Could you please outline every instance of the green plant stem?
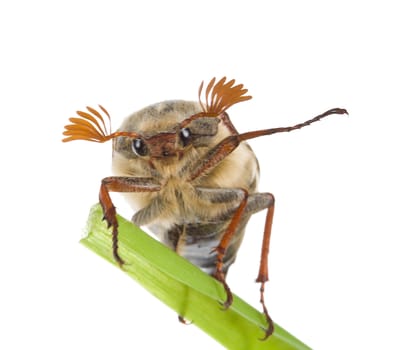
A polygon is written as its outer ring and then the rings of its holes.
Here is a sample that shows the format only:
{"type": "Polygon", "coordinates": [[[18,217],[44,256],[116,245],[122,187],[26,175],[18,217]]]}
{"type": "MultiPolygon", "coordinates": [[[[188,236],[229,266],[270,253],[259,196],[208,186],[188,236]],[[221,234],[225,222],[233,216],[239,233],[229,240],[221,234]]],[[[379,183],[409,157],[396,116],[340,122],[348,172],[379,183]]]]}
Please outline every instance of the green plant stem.
{"type": "MultiPolygon", "coordinates": [[[[275,324],[275,330],[271,337],[265,341],[258,340],[264,336],[263,328],[266,324],[265,316],[235,295],[233,303],[228,310],[222,310],[219,302],[225,298],[225,291],[220,283],[142,231],[133,224],[119,216],[119,250],[121,257],[128,263],[121,269],[137,281],[152,294],[171,308],[178,314],[189,320],[228,349],[248,350],[255,349],[271,349],[304,350],[311,349],[279,326],[275,324]]],[[[103,214],[100,205],[95,205],[91,210],[86,229],[87,236],[82,239],[81,243],[116,266],[112,256],[111,241],[111,235],[102,219],[103,214]]]]}

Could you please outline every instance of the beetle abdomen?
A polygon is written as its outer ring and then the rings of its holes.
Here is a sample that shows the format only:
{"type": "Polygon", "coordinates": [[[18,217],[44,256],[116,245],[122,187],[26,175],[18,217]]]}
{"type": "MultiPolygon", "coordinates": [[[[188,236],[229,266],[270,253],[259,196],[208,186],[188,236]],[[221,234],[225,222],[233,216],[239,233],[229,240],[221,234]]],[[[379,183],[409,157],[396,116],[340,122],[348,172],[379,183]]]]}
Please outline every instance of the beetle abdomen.
{"type": "MultiPolygon", "coordinates": [[[[158,235],[163,243],[175,251],[180,255],[198,267],[207,274],[213,275],[215,271],[217,254],[215,250],[227,228],[230,220],[212,223],[187,223],[179,225],[175,225],[169,230],[162,231],[156,224],[149,227],[153,232],[158,235]]],[[[250,216],[246,216],[241,221],[228,247],[223,260],[223,272],[227,273],[228,269],[235,260],[236,256],[244,235],[244,229],[250,216]]]]}

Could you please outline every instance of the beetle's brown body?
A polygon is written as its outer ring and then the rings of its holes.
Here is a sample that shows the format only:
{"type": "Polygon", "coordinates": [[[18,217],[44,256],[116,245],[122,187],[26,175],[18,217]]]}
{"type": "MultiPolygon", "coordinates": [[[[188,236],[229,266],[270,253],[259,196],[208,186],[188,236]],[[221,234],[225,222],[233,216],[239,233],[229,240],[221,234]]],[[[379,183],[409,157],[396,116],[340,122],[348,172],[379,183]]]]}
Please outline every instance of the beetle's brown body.
{"type": "MultiPolygon", "coordinates": [[[[216,265],[217,254],[215,250],[243,197],[241,189],[247,190],[249,194],[256,192],[259,174],[258,162],[248,143],[242,143],[227,157],[203,177],[190,181],[189,178],[196,163],[205,158],[205,154],[219,142],[232,133],[222,120],[216,123],[217,131],[212,137],[204,136],[182,154],[151,159],[150,156],[140,157],[133,152],[130,141],[124,137],[114,138],[113,170],[116,175],[150,178],[162,189],[158,192],[138,193],[126,193],[125,195],[136,213],[132,221],[139,226],[146,226],[165,244],[209,274],[214,274],[216,265]]],[[[166,101],[148,107],[129,116],[121,125],[120,130],[135,132],[140,132],[148,137],[175,130],[177,125],[192,115],[202,112],[199,103],[184,101],[166,101]]],[[[234,260],[243,237],[245,226],[251,213],[242,217],[225,255],[223,262],[223,269],[225,272],[234,260]]]]}
{"type": "MultiPolygon", "coordinates": [[[[110,192],[120,192],[125,194],[135,211],[132,221],[139,226],[147,226],[165,244],[215,278],[223,284],[227,296],[224,306],[229,307],[232,302],[232,294],[225,280],[226,272],[234,261],[243,238],[245,227],[251,215],[263,209],[267,209],[259,271],[256,281],[261,283],[260,299],[267,322],[264,340],[272,334],[274,326],[264,302],[264,286],[268,279],[268,253],[274,210],[274,196],[269,193],[257,193],[259,166],[253,151],[245,141],[256,137],[300,129],[331,114],[344,114],[347,110],[335,108],[305,122],[289,127],[266,129],[239,134],[229,119],[226,110],[233,105],[250,99],[242,85],[236,85],[234,80],[228,81],[224,78],[216,83],[213,78],[206,88],[205,102],[167,101],[150,106],[131,115],[122,124],[119,130],[109,134],[102,115],[93,108],[87,107],[89,113],[78,111],[79,118],[70,118],[71,124],[66,126],[64,141],[83,139],[102,143],[113,138],[113,170],[116,175],[102,179],[99,197],[104,213],[104,218],[112,229],[114,258],[122,266],[124,262],[118,252],[118,223],[110,192]]],[[[109,117],[107,111],[100,106],[101,110],[109,117]]],[[[202,83],[198,93],[201,97],[202,83]]]]}

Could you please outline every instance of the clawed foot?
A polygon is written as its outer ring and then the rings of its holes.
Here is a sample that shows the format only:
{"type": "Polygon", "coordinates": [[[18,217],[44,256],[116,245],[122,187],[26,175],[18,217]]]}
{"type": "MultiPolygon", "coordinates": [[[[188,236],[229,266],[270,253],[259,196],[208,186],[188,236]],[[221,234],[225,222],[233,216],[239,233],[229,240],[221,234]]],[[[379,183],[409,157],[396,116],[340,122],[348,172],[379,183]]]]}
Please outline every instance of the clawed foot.
{"type": "Polygon", "coordinates": [[[260,303],[262,304],[263,312],[265,316],[267,323],[267,328],[262,328],[265,332],[265,336],[259,340],[263,341],[267,339],[273,334],[274,328],[274,324],[269,314],[264,301],[264,282],[262,282],[260,290],[260,303]]]}
{"type": "Polygon", "coordinates": [[[223,307],[224,310],[227,310],[231,305],[233,301],[233,296],[231,290],[225,280],[225,276],[223,272],[217,270],[214,274],[214,278],[221,282],[223,286],[226,293],[226,300],[223,302],[220,301],[220,303],[223,307]]]}
{"type": "Polygon", "coordinates": [[[269,338],[273,333],[274,329],[274,325],[273,321],[269,315],[265,307],[264,308],[263,313],[264,313],[267,323],[267,328],[261,327],[261,328],[265,333],[264,337],[262,338],[258,338],[262,341],[263,341],[269,338]]]}
{"type": "Polygon", "coordinates": [[[178,321],[183,324],[185,325],[189,325],[192,324],[192,321],[187,321],[183,316],[179,315],[178,316],[178,321]]]}
{"type": "Polygon", "coordinates": [[[106,222],[107,224],[108,229],[112,228],[112,250],[113,256],[116,262],[119,266],[121,269],[125,263],[123,259],[120,256],[118,252],[118,223],[116,215],[116,210],[114,206],[111,207],[107,209],[106,210],[102,207],[104,214],[102,220],[106,222]]]}

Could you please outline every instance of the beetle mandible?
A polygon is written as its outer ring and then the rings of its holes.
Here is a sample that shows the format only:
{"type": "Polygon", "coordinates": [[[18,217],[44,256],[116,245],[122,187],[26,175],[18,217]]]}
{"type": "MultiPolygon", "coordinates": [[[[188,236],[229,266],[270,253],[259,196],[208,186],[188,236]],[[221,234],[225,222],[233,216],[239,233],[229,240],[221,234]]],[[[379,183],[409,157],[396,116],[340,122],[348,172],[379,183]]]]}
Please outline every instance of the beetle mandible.
{"type": "MultiPolygon", "coordinates": [[[[118,223],[115,209],[109,192],[123,192],[135,211],[132,221],[139,226],[147,226],[163,243],[222,283],[226,293],[225,308],[229,307],[233,301],[232,293],[226,281],[227,271],[234,261],[243,238],[246,225],[251,215],[262,210],[267,209],[262,245],[260,265],[256,281],[260,283],[260,300],[267,323],[264,340],[273,333],[274,325],[264,301],[264,290],[268,277],[268,254],[274,210],[274,196],[270,193],[257,193],[259,170],[257,158],[246,141],[261,136],[300,129],[333,114],[347,114],[345,109],[335,108],[302,123],[290,126],[239,133],[232,123],[226,111],[235,104],[252,98],[242,84],[235,85],[235,80],[228,81],[225,77],[218,81],[214,77],[205,88],[205,102],[201,97],[204,86],[202,82],[199,88],[199,102],[175,100],[156,103],[130,115],[116,132],[108,131],[107,124],[101,113],[87,106],[87,112],[77,111],[79,117],[70,119],[71,124],[65,126],[63,141],[84,140],[99,142],[113,140],[113,170],[115,176],[103,178],[100,188],[99,200],[104,212],[104,219],[112,229],[113,256],[121,267],[124,263],[118,252],[118,223]]],[[[109,113],[99,104],[100,111],[110,120],[109,113]]]]}

